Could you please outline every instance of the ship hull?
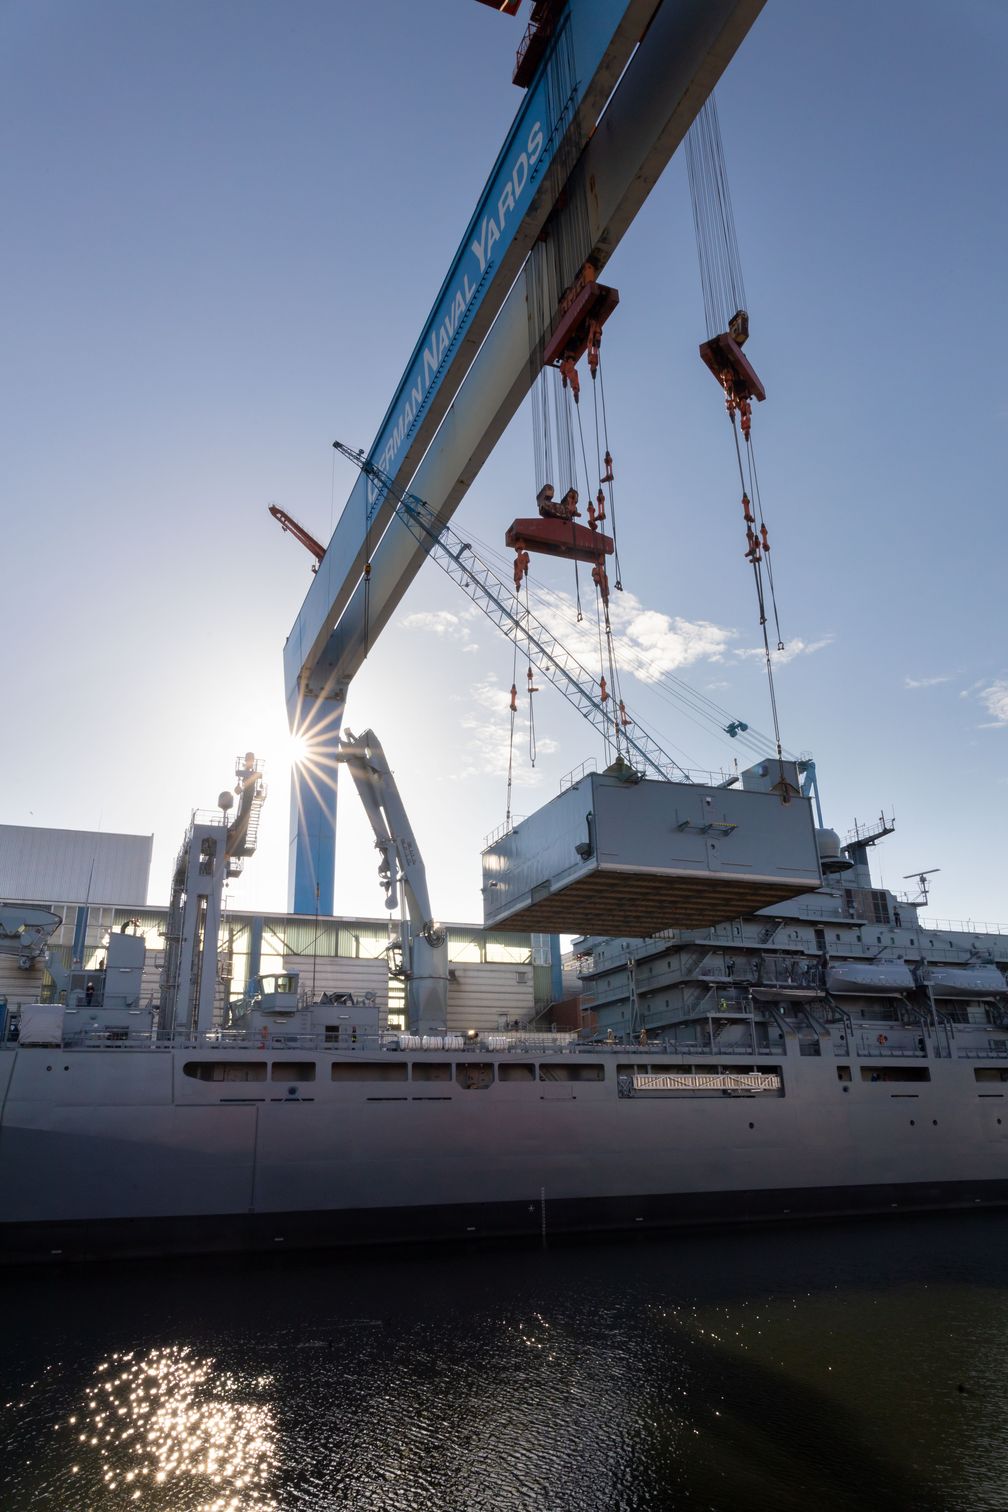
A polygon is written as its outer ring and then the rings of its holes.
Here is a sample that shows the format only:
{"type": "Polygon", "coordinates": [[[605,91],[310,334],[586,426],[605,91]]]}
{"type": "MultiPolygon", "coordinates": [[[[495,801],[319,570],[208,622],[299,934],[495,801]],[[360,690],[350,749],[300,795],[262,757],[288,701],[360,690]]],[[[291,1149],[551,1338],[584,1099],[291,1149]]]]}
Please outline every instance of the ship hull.
{"type": "MultiPolygon", "coordinates": [[[[612,1053],[541,1056],[348,1056],[287,1054],[282,1061],[253,1048],[228,1062],[269,1079],[251,1082],[197,1080],[192,1071],[214,1059],[211,1051],[24,1049],[2,1056],[3,1112],[0,1128],[0,1215],[3,1256],[12,1261],[222,1252],[479,1238],[528,1238],[592,1231],[653,1229],[1005,1204],[1008,1194],[1008,1084],[979,1079],[971,1061],[919,1059],[909,1082],[906,1064],[785,1055],[759,1066],[780,1078],[777,1094],[627,1093],[631,1073],[681,1068],[682,1057],[637,1056],[617,1047],[612,1053]]],[[[716,1062],[692,1058],[697,1072],[746,1068],[721,1056],[716,1062]]]]}
{"type": "Polygon", "coordinates": [[[367,1208],[239,1215],[233,1214],[9,1224],[3,1231],[4,1263],[13,1264],[153,1258],[422,1244],[521,1241],[539,1243],[577,1235],[662,1231],[848,1219],[1008,1206],[1008,1179],[987,1181],[780,1189],[548,1200],[537,1202],[418,1205],[389,1209],[367,1208]]]}

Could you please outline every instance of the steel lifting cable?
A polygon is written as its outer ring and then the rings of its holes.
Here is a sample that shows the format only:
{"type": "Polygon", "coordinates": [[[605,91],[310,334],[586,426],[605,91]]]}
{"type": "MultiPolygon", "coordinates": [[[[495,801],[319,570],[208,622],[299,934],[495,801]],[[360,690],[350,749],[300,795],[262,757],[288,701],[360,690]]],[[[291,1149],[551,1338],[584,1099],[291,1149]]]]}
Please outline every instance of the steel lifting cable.
{"type": "Polygon", "coordinates": [[[757,507],[771,598],[777,635],[777,650],[781,652],[785,649],[781,634],[778,610],[776,602],[772,561],[760,493],[751,433],[746,434],[747,449],[747,458],[750,482],[750,495],[757,507]]]}
{"type": "MultiPolygon", "coordinates": [[[[513,641],[512,685],[510,691],[510,724],[509,731],[505,826],[508,833],[511,828],[511,812],[513,780],[513,755],[515,723],[517,711],[517,669],[518,647],[516,634],[513,641]]],[[[518,601],[518,589],[516,584],[515,595],[518,601]]]]}
{"type": "Polygon", "coordinates": [[[760,495],[751,434],[751,401],[765,397],[763,387],[741,350],[748,336],[748,314],[734,219],[716,103],[712,94],[701,108],[686,137],[686,157],[708,336],[700,355],[722,385],[735,446],[747,540],[746,557],[752,564],[763,640],[777,756],[782,759],[782,753],[762,565],[764,561],[777,636],[777,650],[783,650],[768,536],[760,495]],[[748,489],[738,433],[740,426],[747,446],[748,489]],[[757,515],[751,513],[755,502],[757,515]]]}
{"type": "Polygon", "coordinates": [[[529,753],[530,765],[534,768],[536,763],[537,748],[533,697],[539,690],[534,684],[534,677],[532,661],[532,648],[531,635],[529,630],[530,620],[530,612],[528,585],[528,576],[526,570],[525,577],[525,600],[528,664],[527,674],[529,733],[529,753]]]}
{"type": "Polygon", "coordinates": [[[371,512],[369,500],[369,480],[364,478],[365,533],[364,540],[365,561],[363,569],[364,593],[363,615],[364,653],[367,657],[370,647],[370,597],[372,564],[371,559],[371,512]]]}
{"type": "MultiPolygon", "coordinates": [[[[617,757],[622,756],[621,743],[620,715],[625,718],[625,708],[620,690],[613,635],[609,610],[608,576],[605,566],[604,553],[601,553],[592,574],[596,589],[596,609],[599,622],[600,660],[602,667],[600,686],[603,706],[611,698],[619,714],[613,714],[614,743],[617,757]],[[604,621],[605,646],[603,651],[601,626],[604,621]],[[608,668],[609,684],[605,685],[605,673],[608,668]]],[[[580,407],[575,403],[581,450],[587,488],[590,493],[591,475],[588,464],[580,407]]],[[[589,503],[589,510],[594,512],[594,506],[589,503]]]]}
{"type": "Polygon", "coordinates": [[[598,366],[598,379],[602,416],[605,471],[600,480],[600,488],[604,484],[608,490],[609,515],[614,545],[614,563],[615,573],[614,586],[617,591],[623,592],[618,545],[617,526],[615,512],[613,462],[609,445],[603,374],[600,354],[598,366]]]}
{"type": "MultiPolygon", "coordinates": [[[[553,375],[558,468],[562,459],[566,472],[557,475],[567,480],[569,487],[577,489],[577,463],[571,415],[572,404],[580,419],[580,414],[576,399],[565,378],[561,378],[557,369],[551,368],[553,375]]],[[[573,563],[577,622],[581,623],[583,619],[580,585],[579,563],[576,557],[573,563]]],[[[561,491],[566,492],[561,481],[561,491]]]]}
{"type": "MultiPolygon", "coordinates": [[[[624,645],[621,654],[624,667],[644,680],[657,696],[678,708],[681,713],[699,728],[713,729],[723,734],[728,724],[737,721],[736,712],[728,709],[673,674],[663,670],[640,649],[624,645]]],[[[541,619],[556,623],[576,632],[577,623],[570,600],[562,592],[527,583],[529,601],[541,619]]],[[[751,724],[733,738],[733,748],[749,750],[755,757],[763,758],[773,750],[773,739],[751,724]]],[[[492,565],[502,578],[511,572],[514,559],[505,556],[492,544],[473,534],[470,541],[481,558],[492,565]]],[[[699,765],[686,752],[679,752],[686,758],[685,765],[699,765]]],[[[647,728],[638,718],[635,723],[648,734],[647,728]]],[[[793,756],[785,747],[785,755],[793,756]]]]}
{"type": "MultiPolygon", "coordinates": [[[[746,554],[752,564],[757,595],[760,624],[763,635],[767,675],[777,757],[781,760],[783,755],[773,674],[772,657],[767,630],[767,619],[762,574],[762,554],[758,538],[754,535],[751,525],[747,525],[747,535],[749,542],[749,549],[746,554]]],[[[731,409],[730,416],[743,497],[747,500],[745,477],[738,435],[738,427],[734,409],[731,409]]]]}
{"type": "Polygon", "coordinates": [[[732,206],[715,97],[712,93],[705,102],[687,133],[685,143],[687,168],[698,251],[708,338],[726,330],[735,311],[747,308],[732,206]]]}

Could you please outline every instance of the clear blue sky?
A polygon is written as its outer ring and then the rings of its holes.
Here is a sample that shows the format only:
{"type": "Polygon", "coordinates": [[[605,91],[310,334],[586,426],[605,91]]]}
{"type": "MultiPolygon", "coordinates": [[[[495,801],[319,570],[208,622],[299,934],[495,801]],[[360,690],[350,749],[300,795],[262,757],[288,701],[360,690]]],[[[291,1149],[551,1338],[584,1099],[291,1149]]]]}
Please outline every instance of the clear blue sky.
{"type": "MultiPolygon", "coordinates": [[[[266,515],[274,499],[325,539],[353,480],[330,441],[369,445],[519,101],[509,75],[521,25],[469,0],[173,4],[8,0],[0,15],[4,233],[2,414],[4,719],[0,753],[0,821],[156,833],[152,896],[160,899],[191,807],[212,804],[237,752],[252,746],[267,760],[272,787],[260,848],[234,900],[282,909],[286,895],[287,773],[280,650],[308,585],[309,559],[266,515]]],[[[827,820],[838,829],[894,807],[898,831],[877,854],[884,881],[936,865],[933,915],[1008,920],[1008,651],[1005,636],[1005,168],[1008,9],[1001,0],[769,1],[717,91],[753,329],[749,350],[770,394],[755,418],[785,640],[807,647],[777,670],[784,743],[817,755],[827,820]]],[[[684,166],[678,154],[607,268],[622,297],[606,336],[607,400],[619,468],[624,581],[645,609],[710,630],[691,645],[658,620],[656,643],[687,680],[762,729],[770,724],[757,644],[751,581],[741,556],[731,442],[717,391],[695,353],[704,323],[684,166]]],[[[439,636],[429,616],[464,613],[456,588],[427,568],[353,687],[347,723],[381,733],[428,862],[434,905],[443,918],[479,917],[479,842],[504,816],[501,758],[511,655],[489,626],[464,620],[439,636]]],[[[504,526],[532,503],[531,427],[522,411],[464,502],[456,523],[502,549],[504,526]]],[[[526,813],[555,792],[559,776],[596,751],[594,734],[544,692],[538,733],[552,748],[533,773],[519,760],[515,809],[526,813]]],[[[349,786],[342,800],[337,909],[380,914],[371,840],[349,786]]],[[[633,706],[696,766],[719,766],[734,753],[635,684],[633,706]]]]}

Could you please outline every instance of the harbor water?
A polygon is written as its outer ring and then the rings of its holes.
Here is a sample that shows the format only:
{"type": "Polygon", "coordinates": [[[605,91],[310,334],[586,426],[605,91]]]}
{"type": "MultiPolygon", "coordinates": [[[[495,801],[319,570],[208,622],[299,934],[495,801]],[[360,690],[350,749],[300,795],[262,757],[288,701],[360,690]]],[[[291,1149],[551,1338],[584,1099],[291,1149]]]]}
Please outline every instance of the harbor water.
{"type": "Polygon", "coordinates": [[[412,1250],[363,1255],[278,1255],[252,1261],[198,1261],[6,1274],[0,1505],[8,1512],[120,1508],[372,1512],[630,1512],[888,1508],[919,1512],[1003,1512],[1008,1498],[1008,1215],[973,1214],[521,1248],[412,1250]]]}

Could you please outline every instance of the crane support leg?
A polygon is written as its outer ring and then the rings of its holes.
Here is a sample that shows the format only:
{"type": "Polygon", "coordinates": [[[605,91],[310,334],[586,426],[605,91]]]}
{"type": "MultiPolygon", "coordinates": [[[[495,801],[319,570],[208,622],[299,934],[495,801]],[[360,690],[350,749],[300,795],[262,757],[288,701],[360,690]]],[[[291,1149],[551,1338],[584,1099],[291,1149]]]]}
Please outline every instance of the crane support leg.
{"type": "Polygon", "coordinates": [[[291,768],[291,798],[288,911],[297,914],[334,913],[335,849],[338,755],[344,706],[343,698],[318,698],[302,694],[291,722],[299,749],[291,768]]]}

